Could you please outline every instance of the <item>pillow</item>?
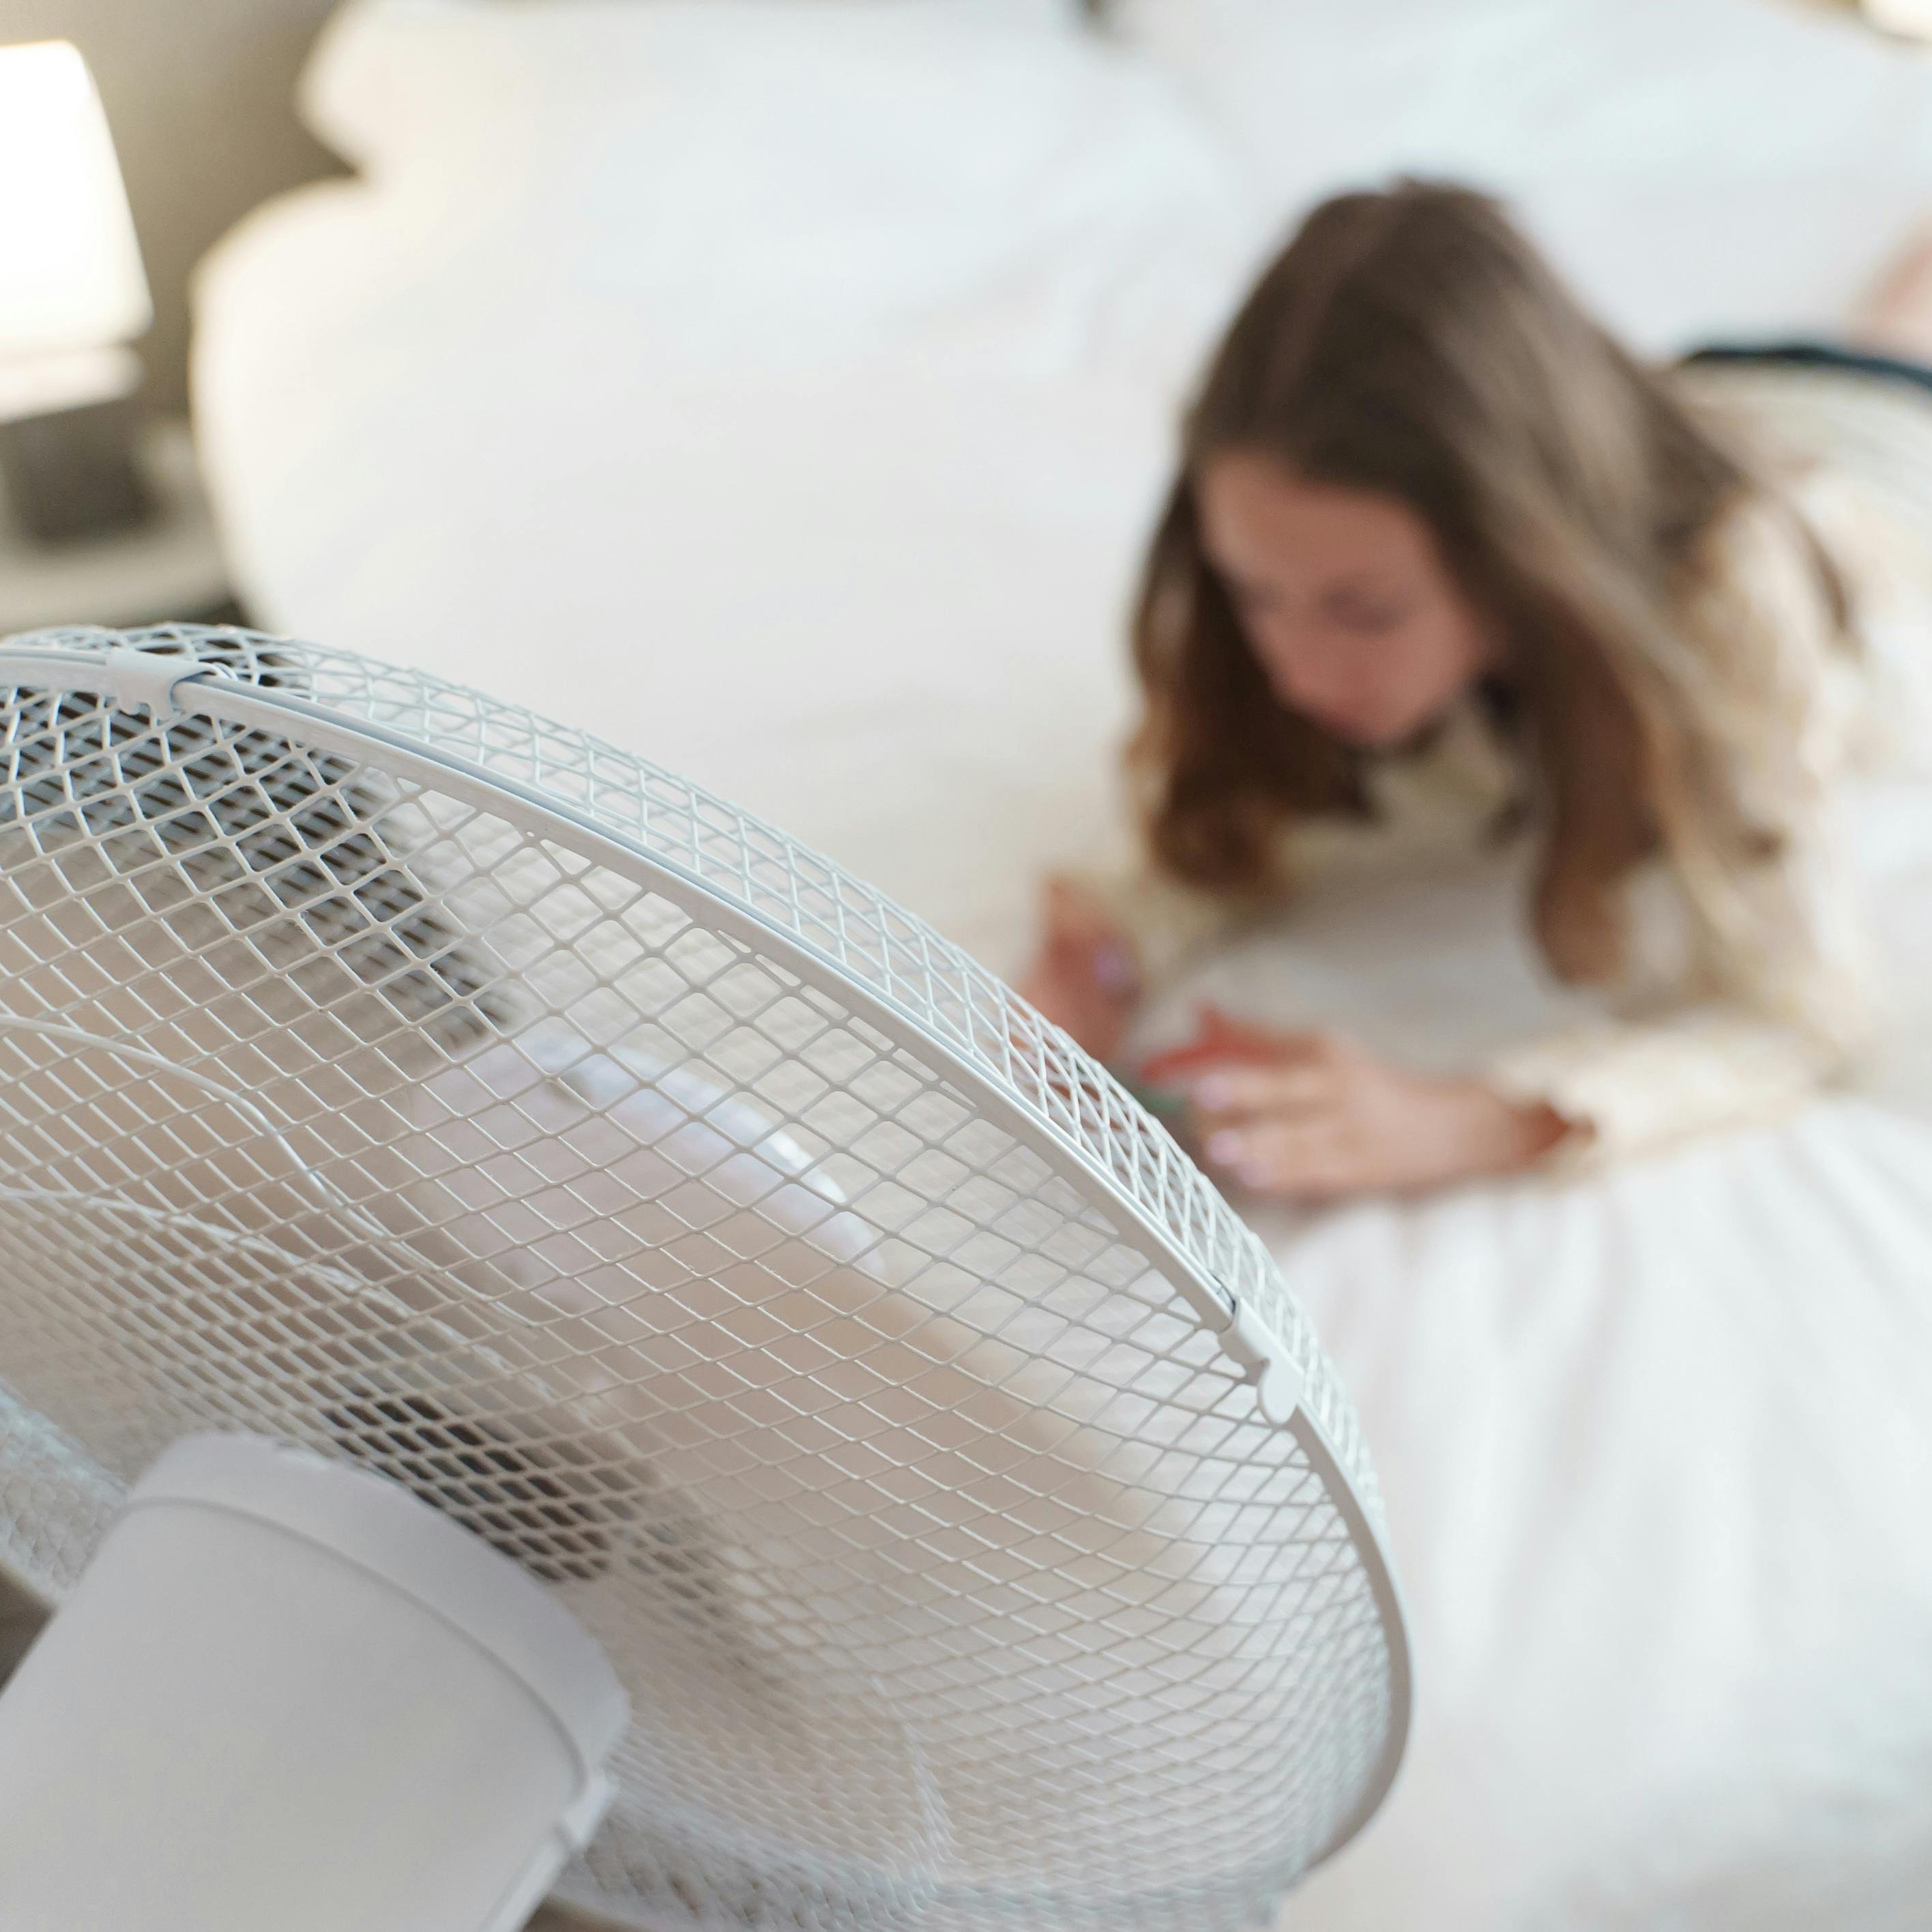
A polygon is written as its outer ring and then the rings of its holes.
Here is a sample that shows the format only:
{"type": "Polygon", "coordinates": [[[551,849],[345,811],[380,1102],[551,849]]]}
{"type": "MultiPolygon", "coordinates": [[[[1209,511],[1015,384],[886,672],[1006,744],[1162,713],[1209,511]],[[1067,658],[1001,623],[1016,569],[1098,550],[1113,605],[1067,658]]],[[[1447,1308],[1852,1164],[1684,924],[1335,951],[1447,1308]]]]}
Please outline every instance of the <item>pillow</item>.
{"type": "Polygon", "coordinates": [[[1124,38],[1162,67],[1228,142],[1282,223],[1324,194],[1403,171],[1464,179],[1502,193],[1610,317],[1659,350],[1709,332],[1830,326],[1882,250],[1932,196],[1932,68],[1852,22],[1754,0],[1114,0],[1112,17],[1124,38]]]}
{"type": "Polygon", "coordinates": [[[1012,967],[1034,925],[1035,880],[1106,838],[1109,776],[1130,706],[1120,619],[1169,469],[1173,400],[1245,273],[1253,242],[1222,152],[1160,76],[1088,33],[1043,33],[923,0],[670,0],[489,6],[368,0],[344,17],[309,80],[318,118],[368,157],[364,175],[271,206],[221,245],[200,276],[196,370],[198,441],[237,579],[265,622],[471,681],[641,748],[836,856],[998,964],[1012,967]]]}
{"type": "Polygon", "coordinates": [[[469,0],[362,0],[338,16],[304,81],[308,121],[394,199],[412,199],[424,211],[419,244],[440,256],[487,245],[524,286],[541,277],[635,314],[656,352],[685,352],[707,364],[843,362],[915,341],[928,352],[998,344],[1004,362],[1033,361],[1036,374],[1205,332],[1226,298],[1234,191],[1220,153],[1174,106],[1164,82],[1084,34],[1039,32],[1037,14],[988,18],[974,0],[562,0],[513,7],[469,0]]]}
{"type": "Polygon", "coordinates": [[[362,166],[400,154],[430,152],[465,136],[487,140],[492,122],[520,137],[542,123],[566,130],[571,102],[610,104],[634,90],[649,64],[652,31],[666,15],[701,11],[728,31],[753,38],[765,31],[766,16],[786,14],[815,32],[833,36],[884,27],[890,32],[963,25],[1005,34],[1066,35],[1076,26],[1080,0],[348,0],[325,27],[302,79],[298,105],[309,128],[345,159],[362,166]]]}

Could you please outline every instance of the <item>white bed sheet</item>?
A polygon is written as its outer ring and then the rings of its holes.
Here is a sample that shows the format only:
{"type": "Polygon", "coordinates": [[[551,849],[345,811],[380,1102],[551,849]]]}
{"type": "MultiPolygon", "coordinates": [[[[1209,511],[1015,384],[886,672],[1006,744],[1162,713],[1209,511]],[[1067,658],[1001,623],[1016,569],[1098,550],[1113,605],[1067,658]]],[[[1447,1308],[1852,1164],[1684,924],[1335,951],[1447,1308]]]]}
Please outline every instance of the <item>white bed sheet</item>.
{"type": "Polygon", "coordinates": [[[1484,1188],[1413,1208],[1362,1207],[1286,1238],[1282,1256],[1357,1399],[1384,1483],[1419,1664],[1409,1763],[1378,1822],[1292,1904],[1290,1928],[1724,1928],[1724,1932],[1922,1928],[1932,1892],[1932,1504],[1925,1406],[1932,1347],[1932,1128],[1874,1106],[1838,1100],[1786,1126],[1706,1144],[1585,1184],[1484,1188]]]}
{"type": "MultiPolygon", "coordinates": [[[[1892,1045],[1856,1087],[1787,1120],[1594,1176],[1474,1187],[1432,1201],[1304,1216],[1250,1204],[1355,1396],[1384,1489],[1419,1664],[1410,1760],[1379,1820],[1292,1904],[1289,1931],[1666,1928],[1735,1932],[1923,1927],[1932,1898],[1932,789],[1893,784],[1850,800],[1898,995],[1892,1045]]],[[[1394,891],[1336,884],[1202,967],[1147,1018],[1149,1044],[1180,1035],[1203,998],[1274,1023],[1347,1028],[1391,1054],[1449,1065],[1479,1058],[1526,1030],[1574,1018],[1586,1004],[1548,980],[1521,926],[1527,855],[1520,848],[1419,872],[1394,891]]]]}
{"type": "MultiPolygon", "coordinates": [[[[242,588],[268,622],[482,684],[655,754],[832,850],[1001,964],[1012,960],[1034,873],[1103,839],[1107,752],[1126,717],[1118,623],[1189,368],[1258,248],[1295,200],[1365,170],[1472,156],[1570,224],[1580,274],[1646,339],[1822,320],[1919,200],[1932,80],[1754,0],[1493,0],[1464,10],[1484,58],[1440,62],[1449,8],[1312,4],[1145,0],[1125,48],[951,7],[724,0],[495,8],[452,0],[364,0],[329,38],[308,90],[311,116],[366,171],[258,214],[204,273],[196,380],[206,460],[242,588]],[[1277,54],[1287,145],[1256,144],[1228,117],[1256,99],[1257,43],[1204,35],[1204,8],[1224,27],[1306,29],[1277,54]]],[[[1928,802],[1901,794],[1876,811],[1910,1008],[1868,1088],[1785,1124],[1585,1182],[1478,1189],[1426,1204],[1263,1220],[1354,1389],[1384,1482],[1413,1619],[1420,1694],[1410,1762],[1383,1817],[1289,1908],[1307,1932],[1912,1928],[1932,1913],[1932,1018],[1928,802]]],[[[1506,856],[1392,900],[1324,902],[1210,968],[1204,984],[1251,1011],[1349,1023],[1396,1051],[1453,1059],[1561,1010],[1502,914],[1515,900],[1506,856]]]]}

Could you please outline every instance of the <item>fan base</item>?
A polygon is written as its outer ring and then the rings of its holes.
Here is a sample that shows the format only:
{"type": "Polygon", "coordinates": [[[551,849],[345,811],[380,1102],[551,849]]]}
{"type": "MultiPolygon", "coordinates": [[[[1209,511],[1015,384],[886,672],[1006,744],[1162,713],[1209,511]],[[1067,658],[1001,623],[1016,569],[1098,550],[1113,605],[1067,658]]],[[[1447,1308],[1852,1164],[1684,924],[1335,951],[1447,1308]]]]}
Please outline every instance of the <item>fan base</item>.
{"type": "Polygon", "coordinates": [[[609,1794],[602,1765],[628,1719],[623,1694],[590,1639],[531,1579],[475,1538],[383,1479],[252,1438],[221,1436],[178,1443],[144,1478],[67,1601],[0,1696],[0,1869],[8,1873],[8,1922],[86,1932],[508,1932],[523,1924],[600,1819],[609,1794]]]}

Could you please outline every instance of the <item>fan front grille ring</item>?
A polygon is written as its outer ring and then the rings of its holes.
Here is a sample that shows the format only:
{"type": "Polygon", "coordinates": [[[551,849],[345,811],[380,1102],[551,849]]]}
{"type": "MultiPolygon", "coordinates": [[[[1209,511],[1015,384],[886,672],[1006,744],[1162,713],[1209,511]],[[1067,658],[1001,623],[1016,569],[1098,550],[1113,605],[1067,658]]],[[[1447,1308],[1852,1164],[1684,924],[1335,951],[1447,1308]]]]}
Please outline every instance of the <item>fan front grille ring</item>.
{"type": "MultiPolygon", "coordinates": [[[[649,766],[466,693],[288,643],[183,632],[147,640],[243,673],[160,724],[53,680],[13,691],[0,746],[0,1260],[10,1280],[8,1388],[40,1451],[4,1492],[7,1559],[48,1594],[63,1588],[106,1496],[186,1428],[242,1426],[357,1456],[411,1484],[549,1580],[612,1652],[638,1711],[619,1808],[571,1888],[605,1910],[722,1923],[1247,1922],[1372,1806],[1400,1746],[1406,1687],[1372,1495],[1343,1402],[1264,1256],[1114,1088],[960,955],[826,866],[649,766]],[[1239,1299],[1263,1306],[1310,1372],[1310,1406],[1287,1431],[1268,1424],[1202,1312],[1239,1299]],[[94,1166],[92,1191],[44,1188],[50,1136],[94,1166]],[[108,1046],[57,1064],[60,1030],[108,1046]],[[515,781],[494,808],[478,772],[515,781]]],[[[123,640],[64,636],[67,654],[123,640]]]]}

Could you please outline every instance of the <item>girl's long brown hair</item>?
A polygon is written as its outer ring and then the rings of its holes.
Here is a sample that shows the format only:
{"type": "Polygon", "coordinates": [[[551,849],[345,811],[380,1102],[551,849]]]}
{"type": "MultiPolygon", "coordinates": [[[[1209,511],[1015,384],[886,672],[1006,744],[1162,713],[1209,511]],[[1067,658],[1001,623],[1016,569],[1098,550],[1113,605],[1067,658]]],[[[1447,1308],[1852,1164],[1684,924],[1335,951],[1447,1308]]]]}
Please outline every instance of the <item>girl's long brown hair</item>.
{"type": "Polygon", "coordinates": [[[1687,878],[1724,900],[1723,880],[1775,850],[1780,828],[1756,820],[1741,797],[1752,742],[1768,729],[1766,668],[1751,662],[1751,642],[1688,635],[1682,616],[1712,532],[1732,507],[1754,496],[1790,520],[1841,628],[1844,594],[1831,564],[1751,461],[1593,320],[1490,198],[1456,187],[1405,182],[1386,191],[1348,194],[1318,206],[1251,292],[1214,358],[1185,427],[1182,464],[1150,546],[1132,640],[1145,710],[1132,752],[1156,863],[1180,879],[1229,896],[1272,892],[1282,826],[1304,816],[1367,809],[1358,754],[1274,698],[1203,547],[1195,484],[1204,464],[1226,451],[1266,454],[1300,478],[1396,497],[1423,517],[1464,592],[1499,629],[1546,833],[1535,921],[1545,953],[1566,978],[1607,978],[1621,962],[1610,889],[1660,842],[1687,878]]]}

